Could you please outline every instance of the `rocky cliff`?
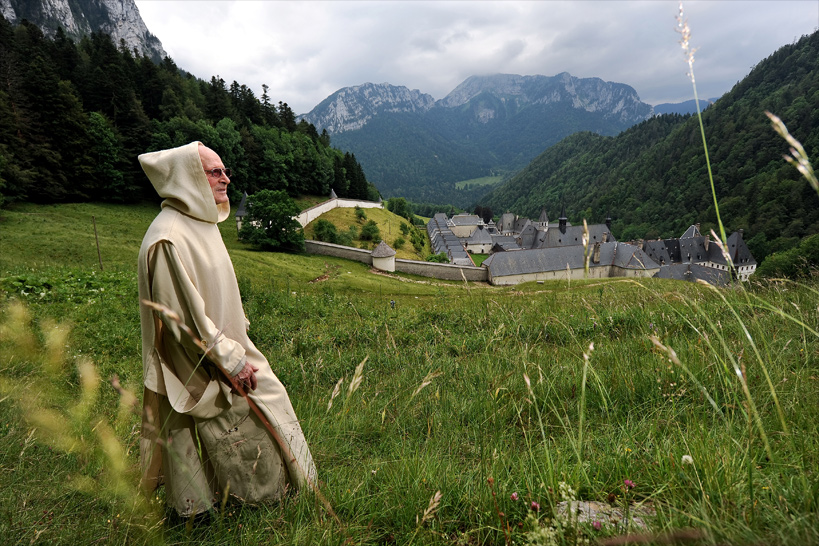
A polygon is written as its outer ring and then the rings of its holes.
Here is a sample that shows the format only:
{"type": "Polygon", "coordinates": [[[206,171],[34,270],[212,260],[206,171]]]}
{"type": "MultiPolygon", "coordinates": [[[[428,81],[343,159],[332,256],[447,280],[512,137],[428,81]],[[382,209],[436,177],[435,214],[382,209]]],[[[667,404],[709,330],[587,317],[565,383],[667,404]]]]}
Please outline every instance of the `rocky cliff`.
{"type": "Polygon", "coordinates": [[[134,0],[0,0],[0,14],[13,24],[25,19],[38,26],[48,37],[54,37],[58,27],[62,27],[67,35],[76,39],[95,31],[101,31],[110,35],[117,46],[122,39],[127,46],[156,60],[160,60],[167,55],[158,39],[150,33],[140,15],[134,0]]]}
{"type": "Polygon", "coordinates": [[[652,106],[641,102],[634,88],[621,83],[606,82],[598,78],[577,78],[565,72],[552,77],[539,75],[525,76],[510,74],[500,74],[489,76],[471,76],[436,104],[443,107],[456,108],[468,103],[482,94],[488,94],[508,103],[513,102],[518,112],[530,105],[539,105],[555,103],[564,103],[576,109],[599,113],[605,118],[634,123],[641,121],[652,115],[652,106]]]}
{"type": "Polygon", "coordinates": [[[387,83],[379,84],[366,83],[358,86],[342,88],[323,101],[309,114],[304,117],[318,128],[326,129],[330,134],[359,129],[378,114],[404,112],[424,112],[433,106],[435,102],[432,96],[401,86],[394,86],[387,83]]]}

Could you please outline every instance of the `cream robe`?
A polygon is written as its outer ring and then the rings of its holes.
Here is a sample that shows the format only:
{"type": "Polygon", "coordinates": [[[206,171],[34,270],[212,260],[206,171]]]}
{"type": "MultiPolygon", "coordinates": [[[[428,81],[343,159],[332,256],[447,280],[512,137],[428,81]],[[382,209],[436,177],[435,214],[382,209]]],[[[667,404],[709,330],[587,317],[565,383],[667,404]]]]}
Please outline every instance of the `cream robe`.
{"type": "Polygon", "coordinates": [[[166,502],[184,516],[207,509],[223,495],[230,494],[251,502],[280,498],[288,484],[303,488],[307,477],[315,484],[316,472],[304,435],[283,385],[272,371],[268,362],[247,336],[247,325],[234,270],[217,225],[229,215],[229,203],[216,205],[199,157],[197,141],[178,148],[140,155],[140,163],[163,201],[162,209],[145,235],[139,254],[139,297],[169,307],[208,348],[207,355],[176,322],[140,303],[145,396],[141,455],[144,485],[150,489],[166,482],[166,502]],[[279,447],[241,396],[233,393],[216,364],[235,377],[247,362],[257,367],[258,388],[249,395],[290,448],[294,460],[283,460],[279,447]]]}

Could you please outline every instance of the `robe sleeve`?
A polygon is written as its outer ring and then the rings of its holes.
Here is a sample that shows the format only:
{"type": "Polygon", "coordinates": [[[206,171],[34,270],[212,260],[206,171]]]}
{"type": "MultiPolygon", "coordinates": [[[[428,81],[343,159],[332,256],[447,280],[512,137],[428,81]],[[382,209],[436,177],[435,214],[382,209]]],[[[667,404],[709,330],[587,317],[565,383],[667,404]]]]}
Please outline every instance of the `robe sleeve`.
{"type": "MultiPolygon", "coordinates": [[[[176,312],[197,337],[208,345],[207,359],[223,368],[231,377],[235,377],[243,368],[246,362],[245,349],[240,343],[224,336],[220,329],[207,315],[205,302],[187,272],[173,244],[168,241],[160,241],[153,246],[149,261],[149,268],[151,272],[151,294],[154,302],[163,305],[176,312]]],[[[164,325],[177,341],[196,362],[204,352],[175,322],[160,314],[164,325]]]]}

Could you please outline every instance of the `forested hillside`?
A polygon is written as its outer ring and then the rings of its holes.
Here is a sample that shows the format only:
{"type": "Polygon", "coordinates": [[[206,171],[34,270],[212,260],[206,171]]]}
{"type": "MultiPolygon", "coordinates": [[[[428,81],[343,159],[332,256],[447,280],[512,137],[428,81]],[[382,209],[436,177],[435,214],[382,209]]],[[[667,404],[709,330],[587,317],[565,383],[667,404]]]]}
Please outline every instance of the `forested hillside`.
{"type": "MultiPolygon", "coordinates": [[[[609,212],[614,220],[613,232],[620,239],[678,236],[692,223],[701,222],[705,231],[716,222],[697,116],[666,115],[652,118],[612,138],[585,133],[573,135],[543,153],[515,177],[480,201],[497,212],[509,211],[536,218],[542,206],[556,212],[564,202],[571,220],[601,221],[609,212]]],[[[778,114],[816,162],[819,157],[819,32],[783,47],[756,66],[747,77],[702,114],[722,218],[729,230],[745,228],[747,241],[758,261],[772,252],[795,246],[803,236],[819,232],[819,198],[794,168],[782,160],[789,147],[771,128],[765,110],[778,114]]]]}
{"type": "Polygon", "coordinates": [[[332,148],[327,133],[319,135],[312,124],[297,121],[294,113],[284,101],[274,104],[266,89],[259,100],[247,86],[234,82],[229,85],[216,75],[208,83],[181,71],[169,57],[157,65],[147,57],[133,53],[121,44],[118,49],[105,34],[96,33],[75,42],[60,31],[54,40],[47,39],[37,27],[25,21],[14,27],[0,16],[0,204],[16,201],[51,202],[92,200],[97,201],[132,202],[155,195],[135,158],[142,153],[201,140],[216,150],[235,173],[229,188],[234,201],[245,191],[252,193],[260,189],[286,190],[291,195],[306,194],[328,195],[331,187],[338,195],[377,200],[379,192],[367,182],[355,157],[332,148]]]}

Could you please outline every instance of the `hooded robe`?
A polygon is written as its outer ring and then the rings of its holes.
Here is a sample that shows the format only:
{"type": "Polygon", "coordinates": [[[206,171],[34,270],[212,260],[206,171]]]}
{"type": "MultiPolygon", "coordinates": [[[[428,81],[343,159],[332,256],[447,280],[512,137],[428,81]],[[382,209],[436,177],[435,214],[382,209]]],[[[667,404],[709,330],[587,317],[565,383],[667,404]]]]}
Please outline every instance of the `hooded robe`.
{"type": "Polygon", "coordinates": [[[166,502],[184,516],[208,510],[226,494],[251,502],[278,499],[288,487],[299,488],[315,482],[316,472],[311,455],[288,395],[266,359],[247,336],[249,323],[245,316],[234,270],[217,225],[229,216],[229,203],[216,204],[199,156],[198,141],[181,147],[140,155],[140,164],[162,199],[161,210],[146,233],[139,254],[139,298],[161,304],[179,315],[175,320],[140,303],[144,383],[143,429],[140,450],[144,485],[150,489],[166,484],[166,502]],[[258,368],[256,389],[248,394],[288,447],[293,457],[283,457],[280,448],[241,395],[231,392],[231,386],[217,365],[234,378],[248,362],[258,368]]]}

